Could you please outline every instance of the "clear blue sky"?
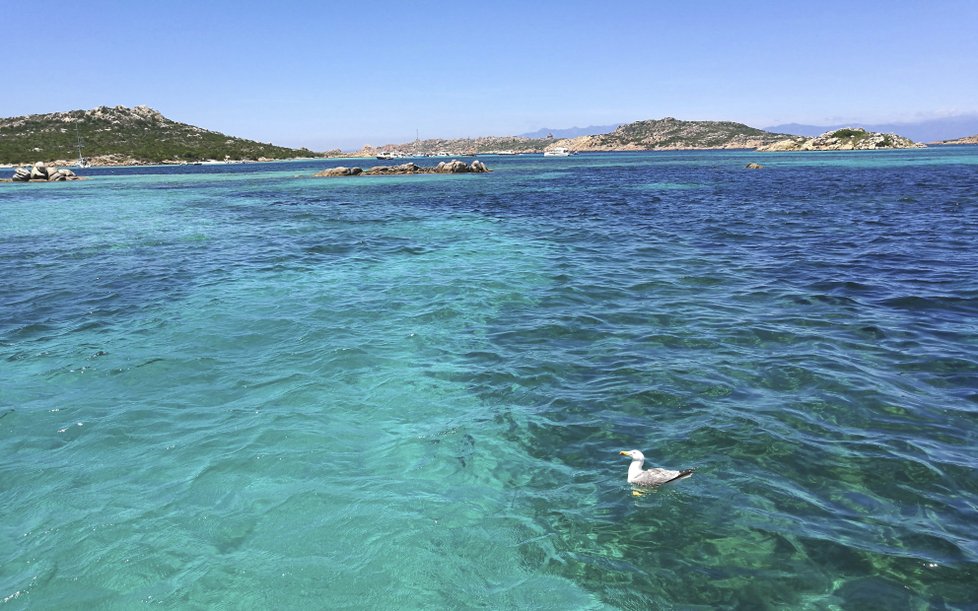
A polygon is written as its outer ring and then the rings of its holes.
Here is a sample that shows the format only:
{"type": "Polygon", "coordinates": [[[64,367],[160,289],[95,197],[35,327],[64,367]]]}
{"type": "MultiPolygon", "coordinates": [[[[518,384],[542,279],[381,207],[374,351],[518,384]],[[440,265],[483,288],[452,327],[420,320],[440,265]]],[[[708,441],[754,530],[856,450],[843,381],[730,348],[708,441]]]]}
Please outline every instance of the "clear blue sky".
{"type": "Polygon", "coordinates": [[[0,117],[112,105],[147,104],[173,119],[243,137],[318,150],[413,140],[417,129],[423,138],[518,134],[543,127],[560,128],[674,116],[683,119],[735,120],[759,127],[785,122],[823,123],[901,121],[978,112],[978,0],[897,1],[640,1],[632,2],[522,0],[357,2],[119,1],[90,0],[70,4],[6,6],[0,48],[3,58],[0,117]]]}

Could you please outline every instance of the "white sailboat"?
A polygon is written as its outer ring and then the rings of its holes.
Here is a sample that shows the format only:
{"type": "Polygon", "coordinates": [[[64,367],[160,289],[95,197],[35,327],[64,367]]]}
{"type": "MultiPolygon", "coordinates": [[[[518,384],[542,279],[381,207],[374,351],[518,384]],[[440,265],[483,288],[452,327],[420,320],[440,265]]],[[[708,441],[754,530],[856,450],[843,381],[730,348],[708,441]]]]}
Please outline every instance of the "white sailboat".
{"type": "Polygon", "coordinates": [[[83,158],[82,153],[82,144],[80,138],[77,123],[76,125],[76,143],[78,155],[78,159],[76,167],[83,168],[87,168],[89,165],[86,159],[83,158]]]}

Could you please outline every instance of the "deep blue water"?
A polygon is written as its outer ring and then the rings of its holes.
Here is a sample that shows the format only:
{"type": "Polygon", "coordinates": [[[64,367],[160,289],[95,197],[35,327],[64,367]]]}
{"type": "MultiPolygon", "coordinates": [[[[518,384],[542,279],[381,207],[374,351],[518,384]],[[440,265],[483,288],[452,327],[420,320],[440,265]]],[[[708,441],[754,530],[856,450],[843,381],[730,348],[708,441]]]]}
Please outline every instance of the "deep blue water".
{"type": "Polygon", "coordinates": [[[978,609],[978,146],[889,152],[777,154],[710,152],[580,155],[572,158],[486,157],[492,175],[312,179],[318,169],[351,161],[173,168],[90,169],[85,182],[0,186],[0,599],[9,608],[129,608],[154,602],[165,608],[509,608],[978,609]],[[633,496],[619,450],[643,449],[651,465],[697,469],[694,477],[647,494],[633,496]]]}

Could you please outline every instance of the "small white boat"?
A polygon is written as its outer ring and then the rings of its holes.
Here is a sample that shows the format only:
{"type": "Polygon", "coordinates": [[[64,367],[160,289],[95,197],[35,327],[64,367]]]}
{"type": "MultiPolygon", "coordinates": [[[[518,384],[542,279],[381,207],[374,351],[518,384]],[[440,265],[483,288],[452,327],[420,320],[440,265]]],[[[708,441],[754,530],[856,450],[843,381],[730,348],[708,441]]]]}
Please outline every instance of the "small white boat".
{"type": "Polygon", "coordinates": [[[564,157],[571,156],[572,152],[563,147],[553,147],[555,148],[544,150],[544,156],[559,157],[564,157]]]}
{"type": "Polygon", "coordinates": [[[85,168],[89,167],[88,161],[82,155],[82,148],[83,146],[81,141],[77,123],[76,126],[76,142],[78,154],[78,160],[75,167],[81,168],[85,168]]]}

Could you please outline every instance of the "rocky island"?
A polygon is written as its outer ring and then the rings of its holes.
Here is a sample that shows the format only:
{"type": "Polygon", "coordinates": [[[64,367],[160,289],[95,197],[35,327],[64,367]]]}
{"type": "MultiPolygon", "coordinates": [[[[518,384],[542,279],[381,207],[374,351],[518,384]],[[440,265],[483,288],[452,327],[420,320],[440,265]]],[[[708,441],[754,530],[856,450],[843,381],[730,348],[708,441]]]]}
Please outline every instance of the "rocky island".
{"type": "Polygon", "coordinates": [[[585,136],[560,140],[553,143],[553,147],[561,147],[573,151],[635,151],[668,150],[735,149],[749,149],[756,148],[793,136],[769,132],[739,123],[726,121],[687,121],[667,117],[662,119],[642,121],[622,125],[609,134],[585,136]]]}
{"type": "Polygon", "coordinates": [[[971,145],[978,144],[978,135],[974,135],[972,136],[965,137],[949,140],[945,140],[937,143],[943,145],[958,145],[969,144],[971,145]]]}
{"type": "Polygon", "coordinates": [[[768,152],[781,151],[835,151],[924,148],[924,144],[914,142],[904,137],[891,133],[870,132],[862,128],[844,128],[822,134],[814,138],[792,137],[758,147],[758,151],[768,152]]]}

